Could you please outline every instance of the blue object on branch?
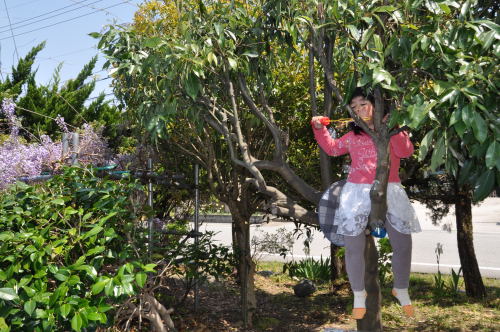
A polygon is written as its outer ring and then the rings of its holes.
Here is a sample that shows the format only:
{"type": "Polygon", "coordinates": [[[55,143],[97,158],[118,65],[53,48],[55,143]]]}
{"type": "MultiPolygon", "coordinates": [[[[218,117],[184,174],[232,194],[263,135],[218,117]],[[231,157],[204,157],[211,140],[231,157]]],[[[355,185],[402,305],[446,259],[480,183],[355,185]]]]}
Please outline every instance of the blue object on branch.
{"type": "Polygon", "coordinates": [[[381,227],[378,227],[371,231],[371,235],[378,238],[383,238],[385,237],[387,233],[385,228],[381,227]]]}

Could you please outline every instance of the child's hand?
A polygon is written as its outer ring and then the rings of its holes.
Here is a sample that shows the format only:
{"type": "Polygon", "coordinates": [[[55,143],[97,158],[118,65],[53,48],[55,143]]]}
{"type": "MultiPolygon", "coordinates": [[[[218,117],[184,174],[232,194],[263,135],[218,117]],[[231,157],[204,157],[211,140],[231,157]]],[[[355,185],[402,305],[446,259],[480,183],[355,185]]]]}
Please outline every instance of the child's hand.
{"type": "Polygon", "coordinates": [[[320,129],[327,125],[329,122],[329,121],[328,117],[320,116],[314,116],[311,120],[311,125],[316,129],[320,129]]]}

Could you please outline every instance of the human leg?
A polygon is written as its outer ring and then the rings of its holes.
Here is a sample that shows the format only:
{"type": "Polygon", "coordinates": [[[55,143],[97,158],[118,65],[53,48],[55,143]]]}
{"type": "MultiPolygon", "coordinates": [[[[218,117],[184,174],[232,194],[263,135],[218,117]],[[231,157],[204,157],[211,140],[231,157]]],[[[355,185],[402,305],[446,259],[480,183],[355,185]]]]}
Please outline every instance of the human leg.
{"type": "Polygon", "coordinates": [[[386,227],[391,245],[393,249],[392,267],[394,278],[394,283],[392,293],[398,300],[402,306],[405,313],[409,316],[414,316],[414,312],[408,292],[409,282],[409,278],[411,266],[412,241],[411,234],[404,234],[399,232],[392,226],[390,222],[386,222],[386,227]]]}
{"type": "Polygon", "coordinates": [[[348,276],[354,295],[353,318],[358,319],[362,319],[366,312],[366,295],[364,279],[365,271],[365,266],[364,253],[366,242],[366,237],[364,232],[356,236],[344,236],[345,244],[345,253],[346,269],[348,276]]]}

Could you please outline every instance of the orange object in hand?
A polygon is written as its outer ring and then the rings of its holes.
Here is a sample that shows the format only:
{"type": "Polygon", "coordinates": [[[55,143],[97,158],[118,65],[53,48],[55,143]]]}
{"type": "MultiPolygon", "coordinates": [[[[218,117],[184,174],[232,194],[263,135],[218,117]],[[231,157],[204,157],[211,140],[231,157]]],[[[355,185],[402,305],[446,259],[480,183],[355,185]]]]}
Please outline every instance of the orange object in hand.
{"type": "MultiPolygon", "coordinates": [[[[354,121],[354,119],[350,118],[342,118],[333,120],[328,118],[329,117],[324,117],[320,119],[320,123],[325,126],[326,126],[332,122],[340,122],[346,124],[349,122],[354,121]]],[[[364,121],[371,119],[368,117],[364,117],[361,119],[366,120],[364,121]]]]}

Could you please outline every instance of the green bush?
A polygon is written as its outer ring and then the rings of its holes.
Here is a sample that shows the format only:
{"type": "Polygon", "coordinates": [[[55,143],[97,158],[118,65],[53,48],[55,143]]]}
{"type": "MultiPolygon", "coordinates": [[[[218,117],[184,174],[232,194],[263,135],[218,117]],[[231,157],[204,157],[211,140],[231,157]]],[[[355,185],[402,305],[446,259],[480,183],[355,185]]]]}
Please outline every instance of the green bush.
{"type": "Polygon", "coordinates": [[[197,245],[187,239],[181,231],[186,229],[186,223],[162,229],[177,229],[179,234],[169,235],[157,230],[155,246],[151,254],[156,264],[148,264],[147,227],[145,221],[154,212],[136,203],[133,198],[144,189],[139,183],[129,180],[118,181],[96,178],[92,169],[65,168],[61,174],[42,184],[32,185],[17,183],[0,194],[0,318],[0,331],[79,331],[83,328],[93,329],[100,325],[112,325],[115,310],[125,303],[139,302],[140,294],[155,295],[155,290],[163,290],[159,286],[169,274],[181,274],[188,282],[188,287],[205,275],[219,275],[232,271],[228,266],[230,258],[228,248],[213,246],[209,234],[201,236],[197,245]]]}
{"type": "Polygon", "coordinates": [[[137,190],[137,184],[96,179],[90,170],[69,168],[42,185],[16,184],[0,195],[0,315],[12,330],[56,331],[73,329],[79,331],[83,327],[91,327],[109,322],[106,312],[112,308],[111,304],[133,294],[144,285],[148,272],[154,272],[154,264],[145,265],[140,262],[131,242],[127,240],[127,234],[133,233],[135,215],[130,212],[128,198],[133,190],[137,190]]]}
{"type": "Polygon", "coordinates": [[[307,279],[315,281],[326,282],[330,281],[330,258],[327,257],[324,261],[321,256],[320,260],[316,260],[312,258],[305,259],[298,262],[293,262],[285,263],[283,267],[283,273],[286,273],[288,271],[289,276],[293,278],[294,277],[307,279]]]}

